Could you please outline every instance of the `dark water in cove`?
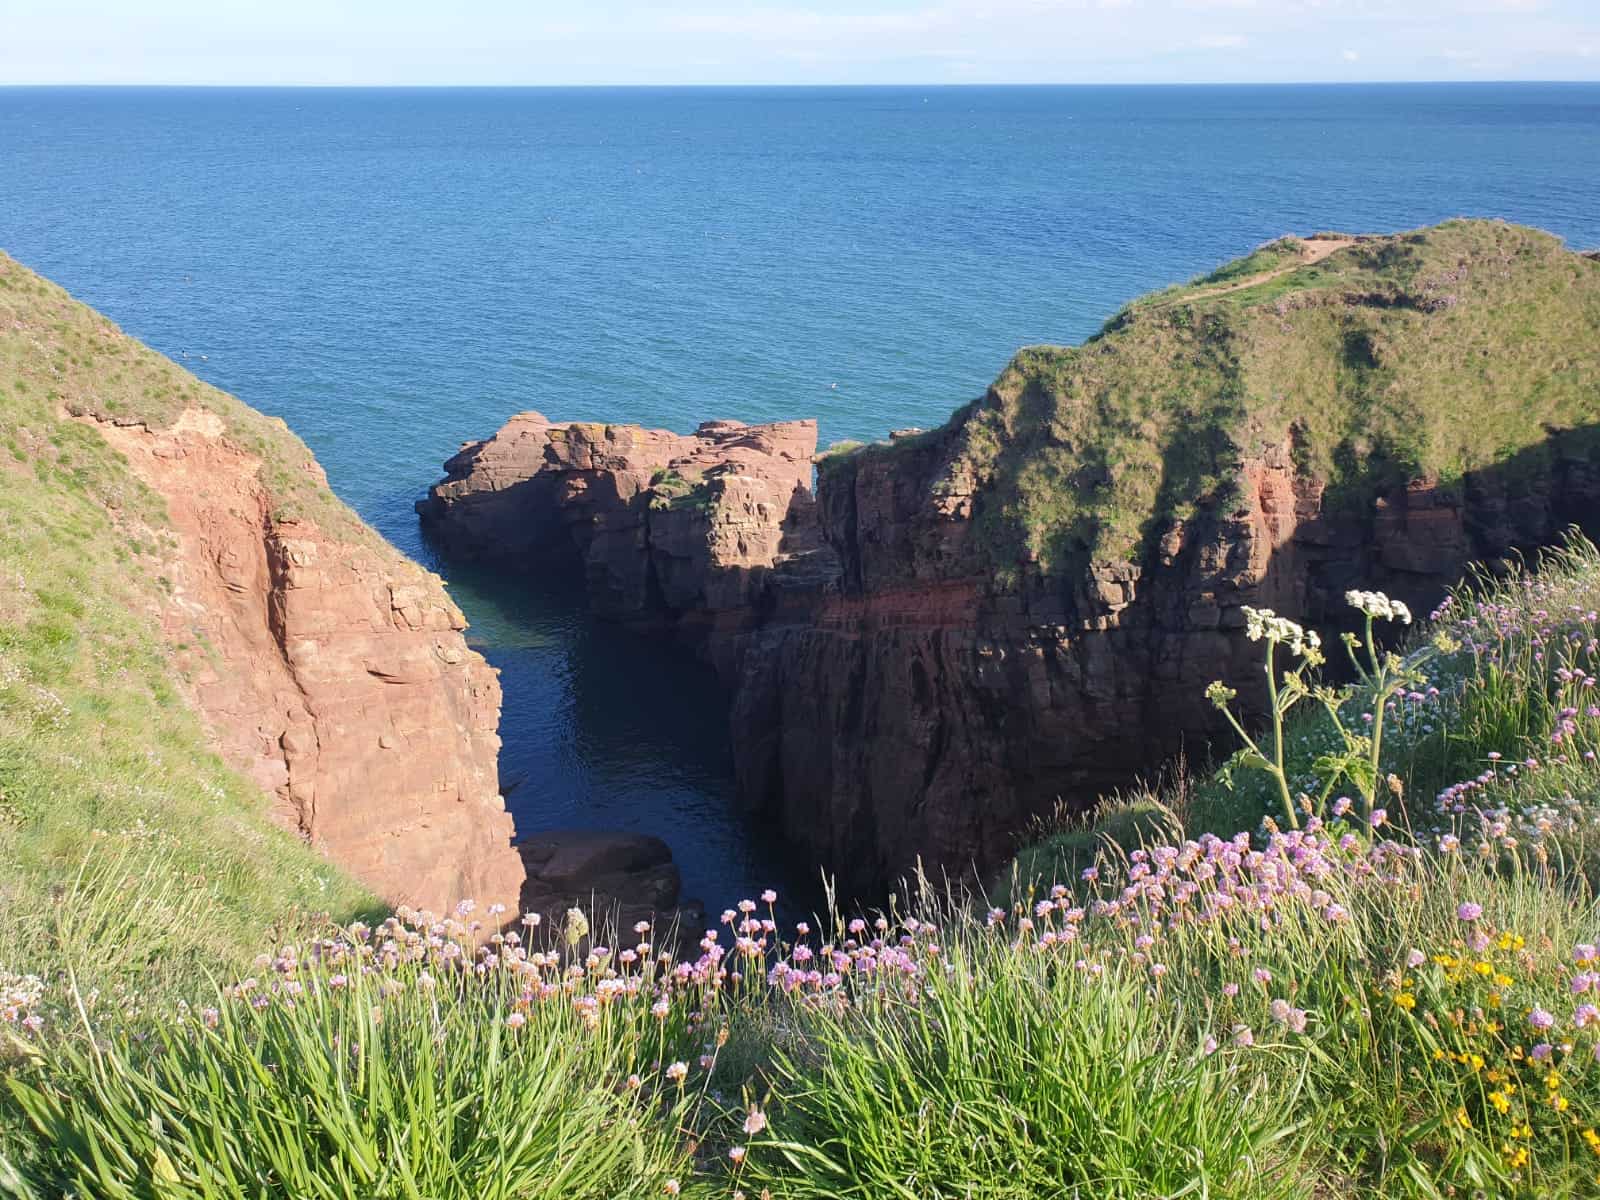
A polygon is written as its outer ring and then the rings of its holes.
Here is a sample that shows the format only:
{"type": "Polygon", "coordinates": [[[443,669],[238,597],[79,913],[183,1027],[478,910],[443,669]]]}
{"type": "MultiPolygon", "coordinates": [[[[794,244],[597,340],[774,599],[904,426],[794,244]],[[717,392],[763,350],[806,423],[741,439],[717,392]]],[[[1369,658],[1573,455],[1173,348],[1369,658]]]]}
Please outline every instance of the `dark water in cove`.
{"type": "Polygon", "coordinates": [[[636,421],[685,431],[703,419],[820,416],[824,442],[936,422],[982,390],[1021,343],[1082,340],[1129,297],[1205,271],[1282,232],[1401,229],[1456,215],[1496,216],[1545,227],[1583,247],[1600,244],[1600,85],[1434,85],[1342,87],[355,91],[0,89],[0,245],[208,380],[287,420],[320,457],[337,492],[403,550],[444,571],[505,687],[504,771],[524,779],[509,800],[522,830],[589,825],[647,830],[670,841],[691,892],[716,907],[768,884],[792,888],[810,872],[733,815],[723,702],[706,673],[665,648],[587,621],[569,580],[503,583],[438,562],[420,540],[410,505],[462,440],[490,434],[512,412],[535,406],[555,418],[636,421]]]}

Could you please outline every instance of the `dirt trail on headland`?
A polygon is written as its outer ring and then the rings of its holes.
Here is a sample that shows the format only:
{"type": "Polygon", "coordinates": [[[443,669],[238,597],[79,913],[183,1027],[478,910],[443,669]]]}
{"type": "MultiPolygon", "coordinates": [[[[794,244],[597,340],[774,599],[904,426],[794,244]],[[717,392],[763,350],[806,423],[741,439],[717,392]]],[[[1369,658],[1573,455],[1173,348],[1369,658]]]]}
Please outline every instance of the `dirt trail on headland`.
{"type": "Polygon", "coordinates": [[[1328,239],[1301,240],[1301,254],[1300,261],[1281,267],[1255,274],[1230,284],[1221,285],[1196,292],[1188,292],[1170,302],[1189,303],[1214,296],[1253,287],[1297,269],[1319,262],[1335,252],[1356,244],[1356,238],[1326,238],[1328,239]]]}

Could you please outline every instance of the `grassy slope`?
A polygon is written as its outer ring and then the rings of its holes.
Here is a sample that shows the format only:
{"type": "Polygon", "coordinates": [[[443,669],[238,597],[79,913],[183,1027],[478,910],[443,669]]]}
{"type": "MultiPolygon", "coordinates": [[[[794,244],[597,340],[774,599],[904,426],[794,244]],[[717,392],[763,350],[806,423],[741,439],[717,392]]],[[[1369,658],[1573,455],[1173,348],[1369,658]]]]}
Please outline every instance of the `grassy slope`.
{"type": "MultiPolygon", "coordinates": [[[[388,1198],[755,1196],[841,1200],[1213,1195],[1247,1200],[1593,1196],[1600,1174],[1600,1010],[1594,1010],[1597,913],[1584,877],[1600,827],[1600,707],[1554,741],[1563,713],[1600,667],[1600,554],[1580,542],[1531,581],[1513,578],[1461,603],[1441,624],[1462,643],[1429,666],[1438,695],[1406,703],[1388,738],[1420,833],[1431,810],[1422,780],[1488,770],[1497,780],[1475,798],[1515,813],[1514,833],[1462,820],[1460,852],[1412,853],[1406,841],[1374,843],[1342,823],[1312,838],[1181,847],[1131,807],[1097,830],[1113,839],[1051,864],[1060,889],[1021,891],[989,918],[936,896],[909,900],[916,917],[823,932],[829,951],[769,950],[765,966],[845,965],[837,985],[772,989],[741,955],[744,981],[701,987],[695,970],[666,972],[597,953],[525,958],[508,942],[482,970],[464,970],[473,937],[459,922],[446,928],[467,954],[388,928],[420,957],[377,955],[374,975],[347,970],[369,938],[354,933],[346,951],[260,971],[262,984],[200,1019],[168,1012],[99,1020],[94,1042],[71,1021],[48,1024],[8,1089],[38,1135],[23,1144],[19,1196],[209,1197],[242,1194],[230,1179],[279,1179],[286,1193],[388,1198]],[[1509,769],[1521,754],[1543,760],[1538,772],[1509,769]],[[1565,795],[1541,829],[1525,821],[1565,795]]],[[[1201,784],[1177,818],[1222,822],[1201,784]]],[[[1317,752],[1317,729],[1294,724],[1296,770],[1317,752]]]]}
{"type": "Polygon", "coordinates": [[[207,750],[200,724],[183,700],[150,614],[163,600],[168,543],[162,501],[139,483],[96,431],[66,414],[89,413],[163,426],[189,406],[222,414],[232,436],[262,457],[264,476],[283,504],[349,536],[372,536],[322,485],[306,449],[282,426],[188,375],[49,283],[0,254],[0,864],[0,969],[51,974],[69,961],[89,985],[159,992],[164,981],[188,983],[198,970],[227,970],[255,951],[268,930],[317,911],[346,915],[372,904],[369,896],[327,863],[267,821],[260,792],[207,750]]]}
{"type": "Polygon", "coordinates": [[[1334,501],[1363,499],[1373,488],[1421,474],[1449,481],[1541,442],[1546,427],[1589,427],[1600,420],[1600,265],[1539,231],[1494,222],[1456,221],[1423,230],[1366,240],[1304,267],[1290,242],[1273,243],[1203,278],[1132,303],[1081,347],[1028,347],[1017,354],[983,401],[958,414],[957,474],[971,469],[984,484],[978,519],[996,566],[1004,572],[1028,551],[1049,567],[1086,555],[1104,561],[1133,557],[1165,521],[1223,494],[1240,455],[1282,440],[1294,427],[1302,467],[1329,481],[1334,501]],[[1287,266],[1292,268],[1248,287],[1217,293],[1214,288],[1287,266]]]}

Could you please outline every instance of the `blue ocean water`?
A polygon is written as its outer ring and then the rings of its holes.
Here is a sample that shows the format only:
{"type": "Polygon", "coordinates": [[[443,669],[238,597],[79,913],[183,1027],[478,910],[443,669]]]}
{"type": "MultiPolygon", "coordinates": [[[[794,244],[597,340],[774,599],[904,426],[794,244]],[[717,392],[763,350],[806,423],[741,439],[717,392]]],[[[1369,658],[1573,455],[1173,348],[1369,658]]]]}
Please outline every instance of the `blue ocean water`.
{"type": "Polygon", "coordinates": [[[337,492],[396,545],[446,574],[482,648],[504,674],[504,772],[523,780],[508,800],[521,828],[626,827],[657,833],[671,842],[691,892],[716,907],[769,883],[804,888],[811,874],[734,815],[722,701],[707,674],[668,650],[587,620],[571,580],[506,583],[439,562],[419,537],[410,505],[462,440],[483,436],[525,407],[562,419],[625,420],[684,430],[707,418],[820,417],[824,442],[936,422],[984,388],[1019,344],[1083,339],[1129,297],[1202,272],[1284,232],[1394,230],[1458,215],[1501,217],[1550,229],[1580,247],[1600,246],[1600,84],[1285,87],[470,90],[0,89],[0,245],[203,377],[291,424],[321,459],[337,492]]]}

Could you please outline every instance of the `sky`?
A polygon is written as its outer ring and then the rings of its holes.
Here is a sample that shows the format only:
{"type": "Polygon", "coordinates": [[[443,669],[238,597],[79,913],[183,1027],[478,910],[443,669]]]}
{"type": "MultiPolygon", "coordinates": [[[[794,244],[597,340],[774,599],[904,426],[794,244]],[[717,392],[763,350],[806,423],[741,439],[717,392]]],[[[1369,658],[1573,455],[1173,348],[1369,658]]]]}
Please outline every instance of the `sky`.
{"type": "Polygon", "coordinates": [[[443,85],[1133,83],[1539,79],[1600,81],[1600,0],[573,0],[257,0],[0,0],[0,84],[443,85]]]}

